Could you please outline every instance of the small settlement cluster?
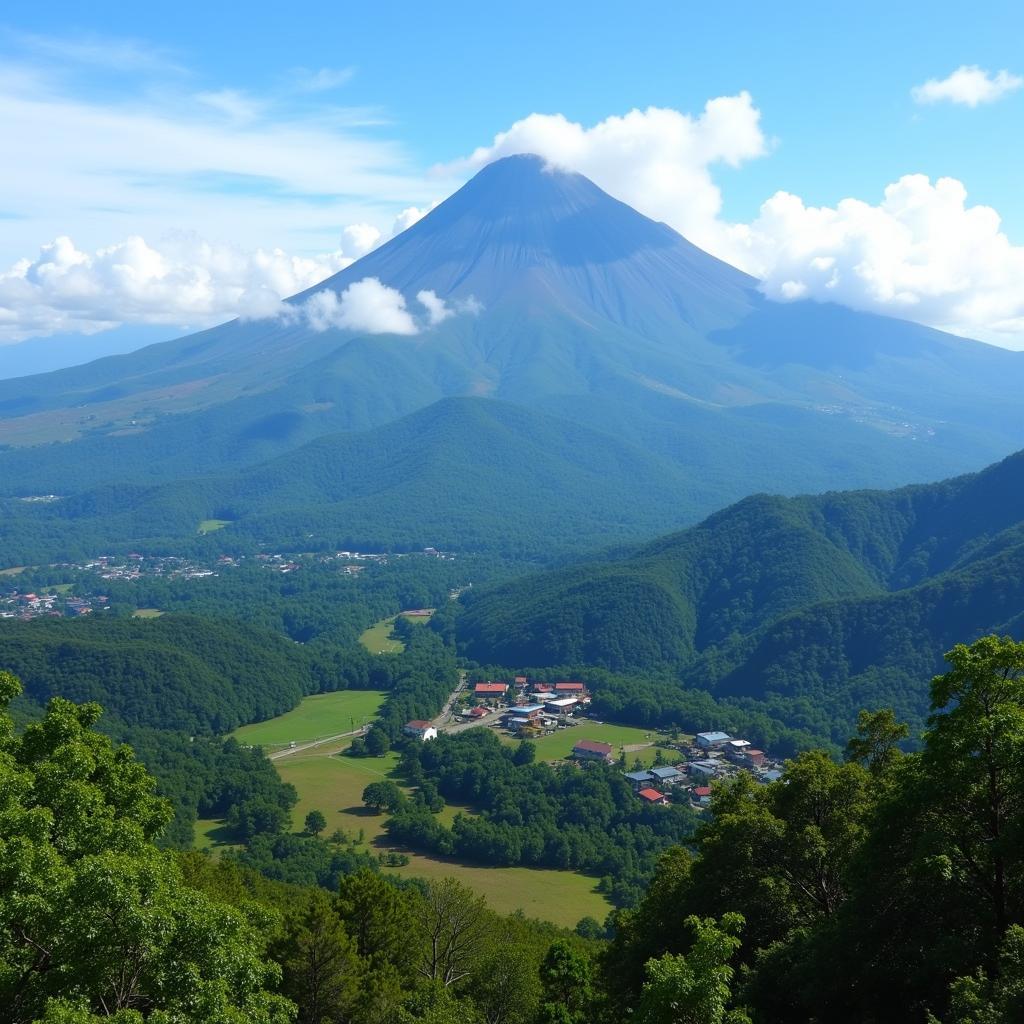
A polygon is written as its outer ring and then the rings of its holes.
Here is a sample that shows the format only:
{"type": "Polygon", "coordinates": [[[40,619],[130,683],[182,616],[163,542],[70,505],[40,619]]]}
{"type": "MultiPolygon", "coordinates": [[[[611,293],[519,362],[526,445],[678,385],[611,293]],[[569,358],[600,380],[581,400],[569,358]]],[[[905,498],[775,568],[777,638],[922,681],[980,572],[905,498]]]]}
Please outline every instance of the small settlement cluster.
{"type": "MultiPolygon", "coordinates": [[[[470,701],[452,714],[457,729],[480,725],[499,727],[517,738],[536,739],[574,725],[582,736],[574,744],[568,758],[579,762],[628,763],[629,756],[656,744],[648,743],[617,749],[613,744],[586,737],[586,723],[595,724],[584,715],[592,699],[585,684],[579,681],[529,682],[526,676],[517,676],[513,683],[482,681],[472,684],[470,701]]],[[[780,778],[780,766],[746,739],[733,737],[721,730],[697,733],[691,741],[659,743],[659,754],[654,766],[643,768],[634,763],[633,770],[622,770],[639,798],[655,806],[683,800],[699,810],[710,805],[711,782],[746,771],[765,784],[780,778]]],[[[423,741],[437,737],[437,730],[430,722],[414,721],[407,724],[404,732],[423,741]]]]}

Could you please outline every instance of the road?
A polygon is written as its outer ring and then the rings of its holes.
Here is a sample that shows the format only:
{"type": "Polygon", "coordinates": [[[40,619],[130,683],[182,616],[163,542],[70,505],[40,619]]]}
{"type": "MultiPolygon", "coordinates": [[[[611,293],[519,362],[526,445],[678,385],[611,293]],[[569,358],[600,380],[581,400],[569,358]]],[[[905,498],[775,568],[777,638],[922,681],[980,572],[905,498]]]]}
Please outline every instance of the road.
{"type": "Polygon", "coordinates": [[[269,754],[268,759],[275,760],[320,746],[324,744],[349,737],[362,736],[369,728],[364,726],[358,729],[322,738],[282,749],[269,754]]]}

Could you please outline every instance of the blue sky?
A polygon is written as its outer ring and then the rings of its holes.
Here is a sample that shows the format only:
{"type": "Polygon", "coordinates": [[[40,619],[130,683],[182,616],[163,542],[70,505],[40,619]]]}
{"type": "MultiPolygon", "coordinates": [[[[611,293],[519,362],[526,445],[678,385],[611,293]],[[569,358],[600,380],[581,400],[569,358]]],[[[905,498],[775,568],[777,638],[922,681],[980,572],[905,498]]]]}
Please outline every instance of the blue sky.
{"type": "MultiPolygon", "coordinates": [[[[285,290],[364,252],[371,235],[344,229],[368,224],[386,239],[402,209],[427,209],[502,148],[467,161],[471,153],[531,114],[559,114],[586,133],[609,119],[655,106],[697,120],[710,99],[748,95],[747,109],[719,130],[749,134],[703,159],[711,129],[697,128],[671,157],[678,192],[644,208],[628,184],[630,147],[644,149],[652,166],[667,159],[647,145],[659,126],[649,121],[606,145],[598,133],[581,146],[553,142],[550,157],[587,173],[603,186],[764,278],[777,297],[832,297],[1020,347],[1024,342],[1024,314],[1007,294],[1024,268],[1024,191],[1020,187],[1024,140],[1024,10],[1016,4],[933,4],[890,5],[622,3],[257,4],[51,4],[8,3],[0,16],[0,122],[7,152],[25,156],[0,172],[0,273],[66,234],[74,245],[60,256],[66,266],[136,236],[181,274],[218,260],[195,255],[199,244],[237,248],[233,286],[193,308],[151,296],[55,318],[40,309],[72,305],[71,299],[0,285],[0,304],[21,327],[7,336],[165,316],[163,322],[198,322],[228,314],[258,249],[316,262],[318,267],[264,267],[258,287],[285,290]],[[887,256],[876,257],[867,283],[853,279],[892,227],[873,214],[888,187],[909,175],[956,179],[966,191],[963,209],[987,205],[1001,218],[1001,230],[946,213],[882,284],[887,256]],[[963,68],[975,68],[991,82],[1006,69],[1008,86],[990,102],[915,99],[914,88],[963,68]],[[977,229],[975,264],[987,266],[985,278],[949,263],[956,234],[977,229]],[[780,192],[799,198],[802,210],[764,208],[780,192]],[[838,212],[826,230],[804,211],[817,207],[838,212]],[[926,281],[916,270],[923,261],[936,269],[926,281]],[[866,205],[851,212],[840,205],[850,199],[866,205]]],[[[897,229],[919,230],[906,208],[957,206],[957,195],[932,193],[917,178],[900,191],[897,229]]],[[[523,145],[535,135],[524,129],[507,145],[523,145]]],[[[155,261],[136,247],[131,259],[155,261]]]]}

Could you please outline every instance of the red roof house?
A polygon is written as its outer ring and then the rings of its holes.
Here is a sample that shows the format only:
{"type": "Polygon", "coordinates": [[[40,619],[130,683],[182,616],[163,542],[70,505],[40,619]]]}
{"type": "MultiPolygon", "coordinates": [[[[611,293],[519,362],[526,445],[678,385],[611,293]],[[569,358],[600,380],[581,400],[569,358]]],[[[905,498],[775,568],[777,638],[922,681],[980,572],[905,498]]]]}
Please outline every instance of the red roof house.
{"type": "Polygon", "coordinates": [[[692,793],[694,798],[699,800],[699,799],[711,796],[711,787],[707,786],[699,786],[693,788],[692,793]]]}
{"type": "Polygon", "coordinates": [[[468,713],[470,717],[478,719],[485,717],[491,713],[488,708],[482,706],[478,706],[471,709],[468,713]]]}
{"type": "Polygon", "coordinates": [[[508,684],[500,682],[480,682],[475,684],[474,689],[474,693],[478,696],[504,696],[508,690],[508,684]]]}
{"type": "Polygon", "coordinates": [[[668,803],[668,797],[656,790],[651,788],[646,788],[638,791],[638,797],[653,805],[663,805],[668,803]]]}
{"type": "Polygon", "coordinates": [[[556,692],[565,693],[579,693],[584,691],[586,686],[581,682],[569,681],[563,682],[555,682],[554,687],[556,692]]]}

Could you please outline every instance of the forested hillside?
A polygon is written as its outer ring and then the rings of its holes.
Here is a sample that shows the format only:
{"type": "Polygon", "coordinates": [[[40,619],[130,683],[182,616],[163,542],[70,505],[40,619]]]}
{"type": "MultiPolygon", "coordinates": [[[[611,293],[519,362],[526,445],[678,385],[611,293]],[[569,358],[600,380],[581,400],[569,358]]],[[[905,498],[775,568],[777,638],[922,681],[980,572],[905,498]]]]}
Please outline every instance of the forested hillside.
{"type": "MultiPolygon", "coordinates": [[[[519,916],[503,918],[488,910],[485,898],[450,878],[397,883],[355,857],[313,883],[262,878],[230,855],[219,861],[157,849],[170,812],[128,747],[115,747],[94,729],[101,708],[56,700],[41,721],[17,735],[6,709],[20,684],[0,671],[0,969],[0,1003],[12,1024],[93,1024],[98,1021],[284,1024],[603,1024],[955,1024],[1017,1024],[1024,1009],[1024,801],[1024,644],[991,636],[949,651],[947,672],[931,681],[928,724],[919,753],[900,751],[908,729],[888,711],[861,715],[841,763],[815,750],[788,761],[780,781],[761,785],[745,771],[712,787],[711,806],[686,845],[666,848],[638,904],[612,913],[605,924],[584,918],[573,935],[519,916]]],[[[488,811],[475,823],[456,818],[452,830],[479,844],[522,840],[535,853],[561,841],[548,816],[567,816],[561,846],[567,854],[618,856],[641,867],[684,821],[671,806],[636,810],[637,800],[614,770],[597,765],[567,767],[560,775],[529,763],[529,745],[502,752],[466,734],[433,744],[411,744],[405,760],[415,789],[395,818],[422,816],[441,790],[457,798],[482,797],[488,811]],[[634,847],[616,850],[619,817],[649,818],[632,824],[634,847]],[[524,808],[544,814],[515,819],[524,808]]],[[[305,847],[307,868],[330,843],[292,835],[249,848],[305,847]]]]}
{"type": "MultiPolygon", "coordinates": [[[[259,542],[294,549],[416,550],[428,546],[538,559],[637,538],[695,520],[710,500],[672,461],[606,434],[544,413],[482,399],[449,399],[374,431],[319,439],[268,463],[234,473],[156,485],[118,483],[68,495],[51,502],[1,501],[0,541],[10,564],[78,557],[132,546],[161,551],[219,547],[231,550],[251,548],[259,542]],[[203,543],[196,535],[199,522],[212,518],[230,522],[220,536],[203,543]]],[[[23,479],[18,494],[32,493],[23,479]]]]}
{"type": "Polygon", "coordinates": [[[973,637],[992,630],[1019,632],[1024,614],[1024,454],[1018,454],[978,474],[890,492],[854,492],[790,499],[757,495],[713,516],[697,527],[652,543],[630,555],[533,576],[467,595],[457,630],[467,652],[481,661],[512,666],[595,666],[621,673],[651,672],[723,696],[808,700],[827,709],[839,738],[860,707],[890,704],[918,724],[927,705],[923,682],[937,669],[936,654],[960,635],[973,637]]]}

